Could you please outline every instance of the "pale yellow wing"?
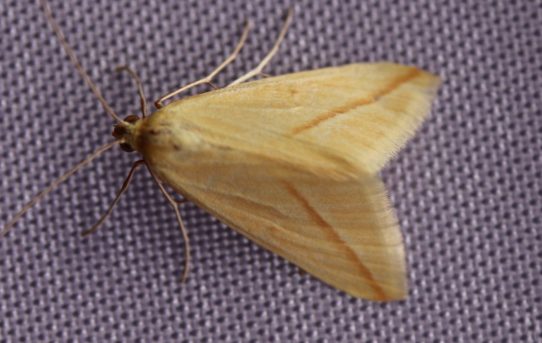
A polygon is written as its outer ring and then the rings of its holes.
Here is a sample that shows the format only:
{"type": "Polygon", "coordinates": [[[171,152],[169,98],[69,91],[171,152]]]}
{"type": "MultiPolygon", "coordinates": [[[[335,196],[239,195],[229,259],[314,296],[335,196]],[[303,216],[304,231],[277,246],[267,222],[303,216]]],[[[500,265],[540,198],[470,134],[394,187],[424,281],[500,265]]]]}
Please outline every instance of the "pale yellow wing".
{"type": "Polygon", "coordinates": [[[237,147],[246,142],[251,142],[245,149],[252,152],[270,151],[291,163],[298,163],[316,172],[325,172],[329,174],[355,176],[359,170],[374,173],[380,170],[413,134],[427,114],[439,81],[437,77],[414,67],[388,63],[356,64],[284,75],[238,85],[233,87],[207,93],[170,104],[166,108],[197,126],[213,132],[220,145],[237,147]],[[235,135],[224,135],[224,132],[235,132],[235,135]]]}
{"type": "Polygon", "coordinates": [[[361,175],[356,179],[336,180],[304,172],[269,160],[262,156],[246,154],[237,150],[203,149],[197,154],[188,153],[163,146],[160,152],[148,158],[155,173],[177,191],[207,210],[219,219],[255,242],[290,261],[325,282],[356,297],[382,301],[403,299],[407,293],[404,249],[400,231],[380,179],[373,175],[361,175]]]}
{"type": "Polygon", "coordinates": [[[139,151],[159,178],[252,240],[291,261],[322,280],[355,296],[378,300],[402,299],[407,293],[404,253],[400,231],[382,185],[375,174],[412,134],[425,116],[438,83],[437,77],[415,68],[387,63],[353,65],[292,74],[253,82],[176,101],[136,124],[129,143],[139,151]]]}

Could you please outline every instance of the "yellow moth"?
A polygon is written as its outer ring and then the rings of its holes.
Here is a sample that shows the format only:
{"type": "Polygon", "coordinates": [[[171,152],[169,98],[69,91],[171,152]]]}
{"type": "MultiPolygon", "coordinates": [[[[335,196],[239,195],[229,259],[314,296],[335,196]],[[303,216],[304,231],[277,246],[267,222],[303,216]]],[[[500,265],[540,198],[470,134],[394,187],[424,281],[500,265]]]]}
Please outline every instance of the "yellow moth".
{"type": "Polygon", "coordinates": [[[165,185],[202,207],[226,224],[263,247],[283,257],[324,282],[353,296],[380,301],[403,299],[408,294],[404,246],[397,220],[378,174],[383,167],[414,133],[426,116],[439,83],[438,77],[414,67],[385,62],[348,65],[295,73],[245,82],[258,75],[276,52],[291,20],[290,12],[273,48],[259,66],[224,88],[180,99],[163,106],[166,100],[196,85],[210,83],[214,76],[236,57],[247,36],[248,24],[232,54],[207,77],[166,95],[154,103],[158,109],[149,117],[140,81],[131,69],[124,67],[138,84],[143,117],[129,116],[123,120],[113,112],[83,69],[65,40],[46,3],[41,0],[45,13],[71,60],[106,110],[117,122],[113,134],[117,140],[107,144],[55,181],[23,207],[3,229],[4,235],[22,215],[46,194],[99,154],[118,143],[126,151],[136,151],[143,157],[135,163],[108,211],[88,233],[93,232],[105,219],[128,185],[136,168],[145,165],[174,209],[185,239],[186,265],[189,259],[188,240],[176,202],[166,190],[165,185]]]}

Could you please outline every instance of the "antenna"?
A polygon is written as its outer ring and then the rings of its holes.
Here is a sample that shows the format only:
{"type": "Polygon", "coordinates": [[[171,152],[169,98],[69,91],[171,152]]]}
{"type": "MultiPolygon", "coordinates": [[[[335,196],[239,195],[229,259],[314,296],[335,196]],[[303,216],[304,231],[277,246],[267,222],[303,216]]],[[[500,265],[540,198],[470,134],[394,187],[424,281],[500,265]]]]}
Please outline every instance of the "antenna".
{"type": "Polygon", "coordinates": [[[61,44],[69,58],[72,64],[83,79],[84,81],[101,104],[106,112],[115,120],[119,122],[125,122],[114,112],[100,92],[98,88],[93,82],[90,77],[81,64],[74,51],[68,43],[60,27],[54,18],[51,10],[46,0],[38,0],[41,6],[48,22],[61,44]]]}

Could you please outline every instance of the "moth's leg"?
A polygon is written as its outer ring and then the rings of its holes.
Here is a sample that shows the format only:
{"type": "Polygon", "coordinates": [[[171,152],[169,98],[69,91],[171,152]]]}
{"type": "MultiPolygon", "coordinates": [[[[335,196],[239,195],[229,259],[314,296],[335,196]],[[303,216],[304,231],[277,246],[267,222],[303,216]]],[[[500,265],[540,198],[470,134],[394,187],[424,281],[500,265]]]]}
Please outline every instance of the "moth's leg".
{"type": "Polygon", "coordinates": [[[272,48],[269,52],[260,63],[258,66],[239,78],[234,81],[227,86],[228,87],[241,83],[251,78],[262,74],[263,68],[267,65],[277,52],[286,34],[290,24],[292,20],[293,13],[293,9],[289,7],[284,23],[274,44],[272,48]]]}
{"type": "Polygon", "coordinates": [[[189,270],[190,262],[190,248],[189,237],[185,226],[180,213],[178,205],[176,201],[166,190],[161,182],[147,165],[149,171],[159,188],[161,192],[173,208],[174,209],[176,218],[179,225],[180,230],[184,240],[185,246],[185,264],[182,276],[181,277],[181,282],[185,282],[187,278],[189,270]]]}
{"type": "Polygon", "coordinates": [[[102,216],[93,226],[82,233],[82,236],[87,236],[97,231],[98,229],[105,221],[112,212],[113,209],[120,199],[123,194],[127,189],[132,179],[135,172],[141,165],[145,164],[144,160],[139,160],[134,162],[130,170],[121,187],[117,193],[116,196],[105,213],[102,216]]]}
{"type": "Polygon", "coordinates": [[[181,93],[189,89],[202,84],[209,84],[214,88],[218,88],[213,84],[211,82],[214,77],[228,65],[238,56],[239,52],[245,43],[248,33],[250,29],[250,22],[246,21],[244,27],[242,34],[235,48],[231,54],[216,68],[207,76],[201,79],[184,86],[172,92],[166,94],[161,97],[155,101],[155,107],[159,109],[159,108],[163,107],[163,102],[168,99],[181,93]]]}
{"type": "Polygon", "coordinates": [[[143,118],[149,115],[147,107],[147,104],[143,89],[142,83],[141,80],[135,71],[130,68],[129,66],[125,65],[120,65],[115,68],[116,73],[117,72],[123,72],[123,71],[127,72],[132,79],[133,79],[136,84],[138,90],[138,94],[140,99],[141,112],[143,118]]]}

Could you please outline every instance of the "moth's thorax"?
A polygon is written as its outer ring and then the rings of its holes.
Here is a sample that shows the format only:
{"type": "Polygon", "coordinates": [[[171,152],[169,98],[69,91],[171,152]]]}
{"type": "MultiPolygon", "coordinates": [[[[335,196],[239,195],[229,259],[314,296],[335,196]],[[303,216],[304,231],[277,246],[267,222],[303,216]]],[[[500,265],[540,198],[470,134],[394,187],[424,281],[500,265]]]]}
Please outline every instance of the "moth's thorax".
{"type": "Polygon", "coordinates": [[[152,161],[158,159],[168,159],[173,155],[186,158],[191,151],[200,150],[204,144],[197,128],[190,125],[183,119],[182,113],[174,113],[166,107],[157,111],[149,116],[141,119],[125,129],[126,133],[123,138],[124,142],[143,155],[146,161],[152,161]]]}

